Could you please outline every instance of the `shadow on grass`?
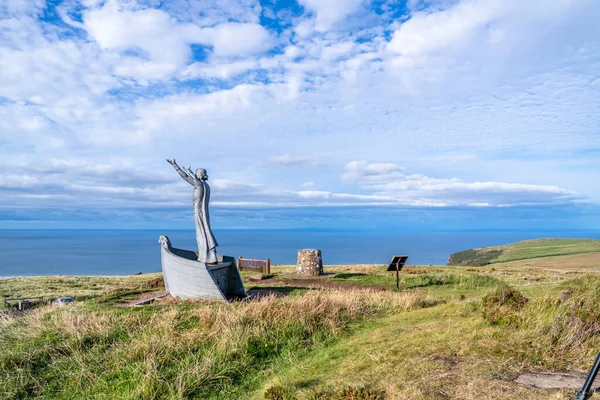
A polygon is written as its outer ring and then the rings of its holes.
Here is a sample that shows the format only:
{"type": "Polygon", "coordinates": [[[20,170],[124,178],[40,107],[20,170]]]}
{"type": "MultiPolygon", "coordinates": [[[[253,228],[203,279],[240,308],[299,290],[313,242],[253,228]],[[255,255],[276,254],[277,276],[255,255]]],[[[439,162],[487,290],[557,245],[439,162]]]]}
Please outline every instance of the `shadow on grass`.
{"type": "Polygon", "coordinates": [[[368,276],[370,274],[360,273],[338,273],[335,277],[335,279],[350,279],[355,278],[368,276]]]}
{"type": "Polygon", "coordinates": [[[321,379],[312,378],[310,379],[302,380],[298,382],[296,382],[295,387],[298,389],[305,389],[317,386],[321,383],[321,379]]]}
{"type": "Polygon", "coordinates": [[[147,292],[151,292],[157,289],[141,289],[125,289],[106,294],[102,296],[93,297],[98,304],[108,304],[121,301],[128,301],[134,299],[139,295],[147,292]]]}
{"type": "Polygon", "coordinates": [[[305,292],[311,289],[310,288],[294,286],[256,286],[247,290],[248,295],[253,295],[258,298],[273,295],[277,297],[284,297],[294,293],[296,294],[305,292]]]}

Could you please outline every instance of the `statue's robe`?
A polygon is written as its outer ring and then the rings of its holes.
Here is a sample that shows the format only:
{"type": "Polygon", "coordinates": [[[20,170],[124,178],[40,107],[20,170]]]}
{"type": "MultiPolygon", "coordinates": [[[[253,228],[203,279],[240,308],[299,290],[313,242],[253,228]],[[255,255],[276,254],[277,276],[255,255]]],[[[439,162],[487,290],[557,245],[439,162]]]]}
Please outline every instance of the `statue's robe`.
{"type": "Polygon", "coordinates": [[[194,216],[196,231],[196,239],[198,247],[198,260],[201,262],[206,262],[207,255],[209,251],[215,249],[218,245],[210,227],[210,222],[208,208],[210,197],[210,187],[205,181],[201,181],[195,183],[193,192],[194,212],[194,216]]]}

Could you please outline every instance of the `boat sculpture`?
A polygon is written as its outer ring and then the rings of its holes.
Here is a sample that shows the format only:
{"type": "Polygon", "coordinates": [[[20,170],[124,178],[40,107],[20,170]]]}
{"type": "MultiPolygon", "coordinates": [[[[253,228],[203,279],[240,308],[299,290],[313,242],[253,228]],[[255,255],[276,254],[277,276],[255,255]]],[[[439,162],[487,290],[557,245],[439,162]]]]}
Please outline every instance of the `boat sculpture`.
{"type": "Polygon", "coordinates": [[[198,261],[198,256],[195,252],[172,247],[171,243],[167,236],[160,236],[162,270],[166,289],[172,297],[184,299],[198,298],[222,301],[229,301],[246,298],[247,296],[239,271],[236,265],[235,258],[231,257],[218,255],[216,264],[209,264],[198,261]]]}
{"type": "Polygon", "coordinates": [[[246,298],[247,296],[240,274],[233,257],[218,255],[216,249],[218,245],[211,228],[209,213],[210,190],[207,171],[201,167],[194,172],[190,168],[181,167],[174,160],[167,160],[184,181],[193,187],[194,220],[196,229],[196,241],[198,248],[197,252],[173,248],[167,236],[160,236],[162,270],[166,289],[173,298],[199,298],[224,301],[230,301],[237,298],[246,298]]]}

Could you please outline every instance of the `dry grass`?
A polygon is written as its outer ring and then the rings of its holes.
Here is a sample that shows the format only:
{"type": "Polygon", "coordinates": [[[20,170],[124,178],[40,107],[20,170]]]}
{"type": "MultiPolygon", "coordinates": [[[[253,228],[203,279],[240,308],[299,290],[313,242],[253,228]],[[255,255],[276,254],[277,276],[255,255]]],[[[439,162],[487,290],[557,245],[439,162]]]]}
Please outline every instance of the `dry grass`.
{"type": "MultiPolygon", "coordinates": [[[[43,308],[21,317],[0,322],[0,398],[98,398],[159,399],[209,398],[348,399],[500,399],[569,399],[570,391],[546,391],[518,385],[511,381],[522,371],[586,370],[600,347],[600,278],[596,264],[576,264],[594,254],[552,257],[479,267],[406,267],[401,276],[404,286],[418,288],[407,292],[356,290],[284,290],[288,297],[267,296],[257,300],[230,304],[190,302],[130,309],[108,307],[102,302],[128,289],[140,289],[151,276],[123,278],[111,295],[111,287],[92,291],[99,297],[64,309],[43,308]]],[[[358,284],[389,283],[392,276],[380,265],[326,266],[325,271],[346,274],[345,280],[358,284]]],[[[294,266],[273,268],[275,273],[293,272],[294,266]]]]}
{"type": "Polygon", "coordinates": [[[557,288],[536,293],[529,300],[521,293],[505,284],[481,290],[476,298],[450,301],[444,305],[431,308],[414,310],[400,316],[394,315],[378,320],[377,324],[293,364],[286,364],[273,375],[266,387],[282,387],[285,393],[294,393],[284,399],[311,398],[309,394],[321,391],[337,392],[350,383],[359,387],[369,385],[384,389],[387,399],[506,399],[523,398],[539,400],[546,399],[571,399],[571,390],[541,390],[516,384],[512,381],[523,371],[587,371],[600,347],[600,277],[588,275],[565,282],[555,282],[557,288]]]}
{"type": "Polygon", "coordinates": [[[594,272],[600,270],[600,252],[592,252],[583,254],[546,257],[531,259],[512,261],[496,265],[497,268],[507,269],[518,268],[525,268],[529,267],[538,269],[541,268],[558,273],[562,273],[570,271],[594,272]]]}
{"type": "Polygon", "coordinates": [[[90,277],[80,276],[55,276],[0,279],[0,297],[26,297],[43,296],[49,300],[57,297],[68,296],[79,298],[86,298],[99,296],[107,291],[124,286],[137,288],[142,286],[146,283],[161,276],[161,274],[144,274],[140,275],[109,277],[91,276],[90,277]]]}
{"type": "MultiPolygon", "coordinates": [[[[520,398],[536,400],[555,399],[571,399],[569,390],[541,390],[519,385],[511,381],[524,369],[536,368],[533,359],[519,359],[519,351],[528,349],[527,341],[536,330],[528,330],[527,339],[521,334],[515,334],[515,329],[485,324],[477,314],[472,312],[470,304],[453,302],[437,307],[412,311],[404,315],[391,316],[379,321],[377,326],[360,332],[298,362],[288,365],[275,373],[266,387],[279,386],[294,394],[284,399],[307,399],[311,392],[322,390],[339,390],[351,383],[356,386],[372,385],[385,391],[386,399],[434,400],[439,399],[490,399],[509,400],[520,398]]],[[[537,338],[543,341],[547,336],[537,338]]]]}
{"type": "Polygon", "coordinates": [[[300,296],[277,298],[270,296],[254,301],[226,304],[207,303],[128,310],[94,306],[79,305],[58,310],[47,308],[36,310],[23,317],[0,322],[0,391],[6,398],[46,397],[69,398],[92,398],[99,393],[111,398],[198,398],[239,396],[239,392],[259,384],[256,375],[276,357],[288,356],[319,343],[325,343],[349,331],[353,324],[383,315],[437,304],[419,293],[392,293],[361,291],[312,291],[300,296]]]}

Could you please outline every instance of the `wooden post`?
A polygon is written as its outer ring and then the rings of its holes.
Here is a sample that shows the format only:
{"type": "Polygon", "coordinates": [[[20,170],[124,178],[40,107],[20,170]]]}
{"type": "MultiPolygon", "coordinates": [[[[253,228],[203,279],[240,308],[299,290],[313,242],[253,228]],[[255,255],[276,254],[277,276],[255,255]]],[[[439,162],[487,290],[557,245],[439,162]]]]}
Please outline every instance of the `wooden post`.
{"type": "Polygon", "coordinates": [[[238,263],[238,267],[241,272],[242,270],[242,258],[244,257],[240,256],[239,255],[238,263]]]}
{"type": "Polygon", "coordinates": [[[271,269],[270,258],[267,258],[266,263],[266,273],[269,274],[271,273],[271,269]]]}
{"type": "Polygon", "coordinates": [[[393,255],[392,259],[387,268],[387,272],[391,272],[395,271],[396,273],[396,289],[399,290],[399,272],[404,266],[408,258],[408,256],[404,255],[393,255]]]}

